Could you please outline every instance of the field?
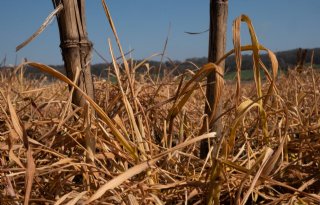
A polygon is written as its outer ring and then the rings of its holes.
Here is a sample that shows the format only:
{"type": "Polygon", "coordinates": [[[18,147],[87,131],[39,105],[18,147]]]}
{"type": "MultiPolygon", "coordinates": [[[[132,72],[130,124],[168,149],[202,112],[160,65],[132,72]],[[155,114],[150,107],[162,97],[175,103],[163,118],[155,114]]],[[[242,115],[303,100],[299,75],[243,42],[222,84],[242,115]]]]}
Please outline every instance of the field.
{"type": "MultiPolygon", "coordinates": [[[[76,85],[81,72],[78,69],[74,82],[52,68],[43,64],[32,62],[25,62],[11,70],[3,70],[0,74],[0,201],[0,205],[13,204],[128,204],[132,205],[147,204],[320,204],[319,164],[320,160],[320,71],[309,65],[290,69],[286,72],[279,73],[277,60],[274,53],[259,44],[250,19],[243,14],[234,21],[234,49],[214,63],[209,63],[196,70],[186,70],[180,75],[166,74],[162,78],[149,72],[135,72],[140,68],[149,68],[147,60],[137,64],[134,60],[127,60],[123,52],[120,60],[116,60],[109,40],[110,50],[113,62],[111,75],[106,78],[94,78],[94,101],[76,85]],[[212,71],[216,72],[215,93],[217,100],[213,102],[213,114],[221,107],[222,114],[209,116],[204,114],[205,104],[209,103],[206,97],[206,78],[212,71]],[[236,78],[231,74],[224,76],[220,63],[231,54],[235,54],[237,69],[236,78]],[[241,71],[241,51],[253,51],[253,71],[241,71]],[[252,45],[240,46],[240,24],[242,20],[248,25],[252,45]],[[55,80],[44,77],[37,79],[29,78],[25,73],[25,68],[38,69],[52,76],[55,80]],[[72,104],[73,92],[81,92],[86,101],[82,108],[72,104]],[[199,158],[200,144],[203,139],[209,142],[209,152],[204,160],[199,158]],[[216,121],[222,119],[222,133],[209,132],[209,121],[216,121]],[[271,68],[266,68],[259,56],[259,51],[264,51],[270,59],[271,68]],[[254,76],[254,81],[244,77],[250,75],[254,76]]],[[[118,45],[118,49],[122,51],[111,17],[107,15],[118,45]]]]}
{"type": "MultiPolygon", "coordinates": [[[[134,99],[129,91],[125,74],[119,73],[119,83],[110,83],[106,79],[95,80],[96,101],[100,107],[109,117],[114,126],[110,127],[105,119],[91,115],[93,110],[89,104],[81,112],[70,104],[71,96],[68,91],[68,85],[59,81],[33,80],[26,78],[21,70],[16,73],[1,74],[1,96],[0,135],[1,165],[1,204],[20,204],[24,199],[25,190],[32,187],[30,203],[37,204],[80,204],[92,200],[91,204],[185,204],[202,204],[208,187],[213,183],[219,183],[222,204],[234,203],[247,197],[247,203],[268,203],[317,204],[319,200],[319,157],[320,123],[319,119],[320,75],[318,70],[306,68],[302,74],[291,69],[286,75],[279,75],[276,84],[276,94],[272,94],[263,106],[266,118],[267,138],[264,134],[262,120],[258,109],[252,106],[257,100],[254,80],[242,85],[240,102],[245,102],[251,98],[253,103],[242,110],[235,110],[235,83],[226,83],[223,94],[223,136],[216,136],[212,133],[199,135],[203,120],[204,98],[204,81],[198,82],[194,92],[173,121],[168,118],[172,106],[177,103],[177,95],[182,77],[169,76],[156,83],[147,74],[134,77],[134,99]],[[206,160],[199,159],[199,140],[213,137],[215,144],[212,150],[219,150],[217,158],[213,159],[211,153],[206,160]],[[219,165],[222,175],[215,181],[208,180],[215,163],[219,165]],[[234,132],[234,146],[230,148],[232,132],[234,132]],[[227,154],[223,153],[226,145],[230,146],[227,154]]],[[[270,82],[264,81],[262,88],[263,93],[268,93],[270,82]]]]}

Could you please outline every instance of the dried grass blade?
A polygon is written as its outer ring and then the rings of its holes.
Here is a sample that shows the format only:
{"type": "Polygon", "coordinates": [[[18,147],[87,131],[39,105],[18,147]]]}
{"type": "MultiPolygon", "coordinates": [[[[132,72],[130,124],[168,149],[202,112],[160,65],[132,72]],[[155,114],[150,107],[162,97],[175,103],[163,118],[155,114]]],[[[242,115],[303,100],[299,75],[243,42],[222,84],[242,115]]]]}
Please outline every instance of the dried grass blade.
{"type": "Polygon", "coordinates": [[[130,104],[127,99],[128,98],[124,98],[124,104],[126,108],[129,118],[130,121],[133,127],[134,134],[133,136],[135,137],[136,143],[138,147],[140,152],[141,152],[141,155],[139,155],[139,160],[142,161],[146,160],[147,159],[146,154],[145,147],[144,145],[145,139],[143,139],[137,124],[137,122],[133,112],[133,110],[130,104]]]}
{"type": "MultiPolygon", "coordinates": [[[[134,94],[133,83],[133,79],[131,76],[129,66],[124,54],[120,41],[118,37],[116,29],[114,24],[109,10],[105,2],[105,0],[101,0],[104,10],[110,25],[116,39],[117,44],[122,57],[123,62],[125,69],[129,84],[130,90],[133,98],[133,100],[135,96],[134,94]]],[[[134,107],[137,108],[137,106],[134,107]]]]}
{"type": "Polygon", "coordinates": [[[79,193],[76,197],[67,203],[66,205],[76,205],[79,200],[88,192],[86,191],[82,191],[84,192],[79,193]]]}
{"type": "Polygon", "coordinates": [[[154,158],[134,166],[118,176],[109,181],[97,190],[86,202],[86,204],[88,204],[96,200],[105,194],[105,192],[118,186],[130,178],[144,171],[154,165],[158,160],[167,155],[179,149],[183,148],[187,146],[195,143],[204,139],[216,137],[215,136],[216,133],[212,132],[192,139],[183,143],[181,143],[175,147],[172,148],[154,157],[154,158]]]}
{"type": "Polygon", "coordinates": [[[279,160],[279,158],[283,152],[283,148],[286,141],[287,134],[286,136],[285,134],[285,138],[284,136],[282,140],[281,138],[281,142],[276,151],[268,162],[265,168],[262,173],[262,175],[266,176],[270,175],[270,174],[276,165],[278,160],[279,160]]]}
{"type": "Polygon", "coordinates": [[[155,195],[151,193],[150,192],[151,197],[155,200],[155,204],[158,205],[164,205],[164,203],[155,195]]]}
{"type": "Polygon", "coordinates": [[[71,158],[64,158],[48,166],[43,166],[36,169],[39,170],[45,170],[54,169],[52,168],[57,167],[61,165],[68,164],[72,163],[73,161],[73,159],[71,158]]]}
{"type": "Polygon", "coordinates": [[[198,32],[191,32],[185,31],[184,33],[191,35],[196,35],[205,33],[209,31],[209,29],[206,29],[206,30],[198,32]]]}
{"type": "Polygon", "coordinates": [[[125,172],[116,177],[109,181],[97,190],[86,202],[88,204],[96,200],[102,196],[107,191],[116,187],[120,185],[125,181],[134,176],[142,172],[148,168],[156,163],[161,157],[159,157],[148,161],[146,161],[133,167],[129,169],[125,172]]]}
{"type": "MultiPolygon", "coordinates": [[[[167,121],[169,121],[169,135],[171,135],[173,124],[174,119],[178,113],[176,112],[169,112],[169,114],[167,118],[167,121]]],[[[177,88],[172,107],[173,109],[176,105],[176,103],[180,94],[180,92],[184,78],[184,76],[182,76],[179,83],[178,88],[177,88]]]]}
{"type": "Polygon", "coordinates": [[[237,76],[236,79],[237,79],[236,86],[236,91],[235,102],[236,106],[238,106],[240,101],[240,97],[241,81],[241,66],[242,62],[241,47],[240,31],[241,25],[241,20],[242,19],[238,18],[233,22],[233,42],[235,55],[236,67],[237,76]]]}
{"type": "Polygon", "coordinates": [[[271,148],[267,148],[265,154],[264,158],[261,165],[254,178],[249,189],[246,193],[241,203],[239,204],[244,205],[246,203],[249,197],[249,196],[252,192],[259,178],[260,177],[263,170],[268,161],[273,153],[273,150],[271,148]]]}
{"type": "Polygon", "coordinates": [[[164,56],[165,56],[165,52],[166,52],[169,39],[169,36],[171,28],[171,24],[170,22],[169,27],[167,35],[163,49],[161,55],[160,64],[158,68],[156,83],[158,83],[159,82],[160,74],[163,62],[164,56]]]}
{"type": "Polygon", "coordinates": [[[216,96],[212,106],[209,107],[213,108],[213,110],[210,117],[209,118],[209,123],[211,123],[214,119],[216,117],[217,109],[219,102],[220,98],[222,97],[222,93],[224,86],[224,81],[223,74],[224,72],[222,67],[218,66],[216,66],[215,69],[216,75],[216,79],[215,94],[216,96]]]}
{"type": "MultiPolygon", "coordinates": [[[[95,110],[99,116],[109,127],[114,135],[131,155],[134,159],[138,158],[136,154],[135,150],[129,143],[125,137],[121,134],[112,121],[102,109],[102,108],[95,103],[91,98],[74,83],[64,75],[52,68],[43,64],[38,63],[34,62],[27,62],[21,65],[29,65],[42,71],[48,73],[56,78],[72,86],[79,91],[95,110]]],[[[18,68],[21,67],[20,65],[18,68]]]]}
{"type": "Polygon", "coordinates": [[[35,171],[36,169],[34,159],[33,160],[31,148],[30,146],[27,152],[27,163],[26,176],[26,180],[25,185],[26,189],[25,194],[24,205],[28,205],[29,203],[30,196],[31,194],[32,186],[34,178],[35,171]]]}
{"type": "Polygon", "coordinates": [[[23,48],[24,47],[32,41],[45,30],[45,29],[50,23],[55,15],[59,13],[63,8],[63,6],[61,2],[56,8],[45,20],[38,30],[31,36],[25,41],[16,47],[16,52],[23,48]]]}
{"type": "Polygon", "coordinates": [[[9,111],[12,124],[14,130],[17,134],[20,139],[24,141],[23,138],[23,129],[21,125],[20,121],[15,110],[11,101],[10,96],[8,96],[7,99],[7,103],[9,111]]]}
{"type": "Polygon", "coordinates": [[[136,65],[134,66],[133,70],[135,70],[143,65],[149,60],[157,56],[160,56],[162,54],[160,53],[156,53],[154,54],[153,54],[140,62],[136,65]]]}
{"type": "Polygon", "coordinates": [[[261,110],[261,114],[262,112],[265,117],[266,114],[263,108],[260,104],[249,99],[240,104],[237,109],[237,111],[238,115],[237,115],[231,128],[229,140],[229,150],[230,152],[233,148],[235,143],[235,138],[236,130],[239,124],[247,112],[251,110],[252,108],[257,107],[261,110]]]}
{"type": "MultiPolygon", "coordinates": [[[[261,173],[260,176],[262,179],[267,181],[270,185],[274,185],[283,187],[287,189],[301,194],[311,198],[314,200],[317,200],[315,201],[320,202],[320,196],[316,195],[317,194],[312,194],[301,191],[300,190],[290,186],[285,183],[280,182],[273,179],[269,177],[265,176],[264,177],[261,173]]],[[[226,165],[234,168],[243,173],[250,173],[248,174],[252,175],[250,170],[244,167],[240,166],[235,163],[225,160],[223,160],[219,159],[219,161],[226,165]]]]}
{"type": "Polygon", "coordinates": [[[273,77],[273,81],[275,81],[277,77],[278,73],[279,65],[276,55],[271,50],[267,49],[265,50],[267,51],[270,61],[271,61],[271,65],[273,77]]]}
{"type": "Polygon", "coordinates": [[[129,202],[130,205],[139,205],[138,201],[137,201],[136,197],[131,194],[128,194],[128,198],[129,202]]]}
{"type": "MultiPolygon", "coordinates": [[[[219,65],[221,62],[231,55],[235,53],[235,49],[232,49],[229,51],[220,58],[215,64],[219,65]]],[[[245,46],[241,46],[241,51],[252,51],[253,49],[253,45],[243,45],[245,46]]],[[[267,51],[268,49],[263,46],[264,45],[259,44],[258,46],[259,50],[267,51]]]]}
{"type": "MultiPolygon", "coordinates": [[[[172,116],[176,116],[177,115],[188,100],[196,88],[198,84],[197,83],[206,77],[210,72],[215,71],[221,76],[222,73],[219,72],[222,68],[213,63],[209,63],[205,65],[204,65],[186,84],[181,90],[181,91],[178,97],[182,97],[175,106],[172,107],[169,111],[167,119],[169,119],[171,115],[172,116]]],[[[217,89],[221,89],[222,87],[221,85],[223,80],[220,77],[218,82],[220,86],[217,86],[217,89]]]]}
{"type": "Polygon", "coordinates": [[[262,130],[266,141],[268,138],[268,133],[266,117],[263,112],[262,109],[263,105],[262,96],[262,85],[260,71],[260,62],[259,64],[260,59],[259,55],[260,47],[253,25],[249,17],[245,15],[241,15],[238,19],[242,19],[240,20],[246,23],[248,27],[251,39],[252,44],[253,58],[253,64],[254,78],[256,86],[257,91],[257,95],[259,99],[258,102],[261,106],[259,107],[259,111],[261,116],[262,130]]]}
{"type": "Polygon", "coordinates": [[[127,113],[129,117],[129,121],[134,130],[135,134],[134,136],[137,138],[136,141],[138,144],[139,149],[142,151],[142,161],[146,160],[145,153],[144,155],[145,151],[142,142],[142,138],[139,130],[138,129],[135,117],[134,118],[133,110],[131,106],[123,89],[123,87],[121,83],[120,75],[120,71],[115,59],[113,52],[112,46],[109,38],[109,46],[110,52],[115,70],[116,75],[121,92],[122,96],[123,103],[125,107],[127,113]]]}
{"type": "Polygon", "coordinates": [[[27,137],[25,131],[21,122],[16,112],[10,99],[10,96],[7,97],[7,102],[10,115],[11,121],[13,128],[8,124],[10,132],[9,155],[9,159],[12,160],[18,164],[21,168],[25,168],[24,166],[18,157],[14,154],[13,149],[13,144],[16,138],[15,136],[18,135],[18,139],[19,138],[24,142],[24,146],[27,150],[29,147],[29,145],[27,137]]]}
{"type": "Polygon", "coordinates": [[[9,151],[9,159],[12,160],[18,164],[21,168],[25,168],[25,167],[20,160],[14,153],[12,147],[9,151]]]}
{"type": "Polygon", "coordinates": [[[56,201],[54,205],[59,205],[63,203],[73,192],[73,191],[70,192],[64,195],[56,201]]]}
{"type": "MultiPolygon", "coordinates": [[[[254,68],[253,66],[254,73],[254,77],[256,85],[257,93],[257,94],[259,98],[262,97],[262,92],[261,79],[259,65],[259,43],[253,26],[251,21],[249,17],[245,15],[241,15],[235,20],[240,19],[242,20],[240,21],[246,22],[248,27],[251,39],[252,44],[253,58],[253,62],[254,68]]],[[[260,99],[259,103],[262,104],[262,100],[260,99]]]]}

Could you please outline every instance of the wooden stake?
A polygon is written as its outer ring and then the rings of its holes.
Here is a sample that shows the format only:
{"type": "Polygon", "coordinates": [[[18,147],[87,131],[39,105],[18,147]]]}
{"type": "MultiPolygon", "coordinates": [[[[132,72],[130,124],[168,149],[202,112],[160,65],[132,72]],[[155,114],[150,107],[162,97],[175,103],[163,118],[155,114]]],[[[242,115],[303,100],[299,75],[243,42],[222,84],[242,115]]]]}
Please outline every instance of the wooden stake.
{"type": "MultiPolygon", "coordinates": [[[[84,91],[94,100],[94,91],[93,82],[91,74],[91,57],[92,43],[89,41],[88,36],[86,29],[85,12],[85,0],[52,0],[54,7],[57,7],[61,2],[63,5],[63,9],[57,17],[60,35],[60,39],[61,43],[60,45],[68,79],[74,80],[76,73],[77,69],[80,69],[80,75],[77,85],[84,91]]],[[[72,101],[75,105],[83,107],[85,104],[85,100],[79,91],[75,91],[73,95],[72,101]]]]}
{"type": "MultiPolygon", "coordinates": [[[[226,47],[226,33],[227,27],[228,5],[228,0],[210,0],[210,17],[209,40],[209,45],[208,62],[215,62],[224,55],[226,47]]],[[[217,76],[216,72],[211,72],[207,78],[207,86],[206,95],[208,102],[205,107],[205,114],[210,118],[213,108],[216,96],[215,91],[216,82],[217,76]]],[[[221,118],[215,121],[215,118],[221,114],[221,102],[218,102],[216,116],[214,116],[213,121],[208,122],[209,124],[209,131],[215,131],[217,134],[217,136],[221,136],[222,126],[221,118]]],[[[201,142],[200,153],[200,158],[204,159],[207,155],[209,150],[208,142],[209,141],[205,140],[201,142]]],[[[220,62],[220,66],[224,68],[224,61],[220,62]]]]}

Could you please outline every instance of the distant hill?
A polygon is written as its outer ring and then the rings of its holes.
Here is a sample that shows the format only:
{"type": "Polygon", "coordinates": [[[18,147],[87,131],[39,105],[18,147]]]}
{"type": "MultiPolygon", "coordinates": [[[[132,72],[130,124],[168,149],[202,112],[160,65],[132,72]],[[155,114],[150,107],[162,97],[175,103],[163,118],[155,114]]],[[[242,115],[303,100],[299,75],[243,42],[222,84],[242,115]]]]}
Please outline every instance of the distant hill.
{"type": "MultiPolygon", "coordinates": [[[[275,52],[277,59],[278,60],[280,69],[284,69],[285,70],[297,64],[297,55],[298,49],[293,49],[291,50],[282,51],[278,52],[275,52]]],[[[311,59],[311,51],[314,50],[314,56],[313,63],[316,64],[320,64],[320,48],[315,48],[313,49],[308,49],[308,50],[305,63],[310,63],[311,59]]],[[[248,69],[252,69],[253,64],[252,59],[252,55],[246,54],[242,56],[242,69],[246,70],[248,69]]],[[[235,61],[234,56],[231,56],[226,59],[226,70],[234,71],[236,69],[236,65],[235,61]]],[[[207,62],[207,58],[203,57],[204,58],[194,58],[186,59],[186,61],[190,61],[198,65],[203,65],[207,62]]],[[[267,54],[262,54],[261,57],[262,61],[268,66],[270,66],[270,62],[268,58],[267,54]]]]}
{"type": "MultiPolygon", "coordinates": [[[[184,62],[178,61],[166,61],[161,63],[158,61],[147,61],[148,65],[149,71],[152,74],[158,73],[158,69],[161,64],[161,75],[166,71],[166,73],[171,72],[174,74],[178,74],[184,72],[186,69],[193,70],[196,68],[194,65],[200,67],[208,62],[206,57],[196,57],[194,58],[187,58],[184,62]]],[[[279,64],[280,69],[287,70],[287,69],[296,65],[297,59],[297,55],[298,49],[294,49],[290,50],[282,51],[275,53],[277,57],[279,64]]],[[[112,69],[112,63],[101,63],[92,65],[92,75],[104,77],[107,75],[107,70],[112,69]]],[[[313,64],[320,64],[320,48],[315,48],[313,49],[308,49],[306,60],[306,64],[310,63],[311,57],[311,51],[314,50],[314,55],[313,64]]],[[[242,57],[242,69],[247,70],[252,68],[252,54],[244,54],[242,57]]],[[[234,56],[231,56],[226,59],[226,71],[235,71],[236,67],[234,56]]],[[[37,77],[43,75],[39,70],[35,69],[27,69],[26,74],[33,77],[37,77]]],[[[52,67],[65,74],[64,65],[49,65],[52,67]]],[[[262,61],[268,66],[270,66],[270,62],[266,54],[262,54],[261,57],[262,61]]],[[[136,72],[145,72],[148,68],[145,66],[141,66],[136,72]]],[[[128,61],[134,63],[134,65],[140,64],[141,60],[128,61]]],[[[0,66],[1,71],[5,69],[0,66]]]]}
{"type": "MultiPolygon", "coordinates": [[[[208,61],[206,57],[196,57],[194,58],[187,58],[184,62],[178,61],[166,61],[161,64],[162,70],[167,70],[167,73],[171,71],[175,74],[182,73],[187,69],[194,70],[195,68],[192,63],[199,67],[200,67],[207,63],[208,61]]],[[[295,49],[277,52],[275,53],[277,57],[279,64],[280,69],[285,70],[296,65],[297,61],[297,54],[299,48],[295,49]]],[[[306,64],[310,63],[311,57],[311,51],[314,50],[314,55],[313,64],[320,64],[320,48],[315,48],[313,49],[308,49],[306,60],[306,64]]],[[[244,54],[242,57],[242,69],[246,70],[251,69],[253,65],[252,60],[252,54],[244,54]]],[[[92,66],[92,73],[99,76],[102,72],[102,76],[104,76],[103,71],[107,68],[106,64],[97,64],[92,66]]],[[[236,65],[234,56],[231,56],[226,59],[226,70],[230,71],[234,71],[236,69],[236,65]]],[[[149,61],[148,64],[151,73],[157,73],[158,69],[161,63],[157,61],[149,61]]],[[[261,58],[265,65],[270,66],[270,62],[268,58],[267,54],[262,54],[261,58]]],[[[146,70],[146,67],[141,67],[138,71],[142,72],[146,70]]],[[[134,61],[136,65],[142,61],[134,61]]]]}

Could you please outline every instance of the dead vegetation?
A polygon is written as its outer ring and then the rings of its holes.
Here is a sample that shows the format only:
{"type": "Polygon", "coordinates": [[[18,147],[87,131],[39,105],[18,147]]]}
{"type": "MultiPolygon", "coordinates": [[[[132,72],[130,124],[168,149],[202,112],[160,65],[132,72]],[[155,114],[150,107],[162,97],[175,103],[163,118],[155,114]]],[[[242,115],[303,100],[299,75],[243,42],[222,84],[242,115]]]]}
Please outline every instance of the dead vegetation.
{"type": "MultiPolygon", "coordinates": [[[[79,203],[86,201],[94,196],[102,196],[91,203],[100,204],[164,204],[203,203],[209,173],[212,166],[212,158],[207,161],[199,159],[199,140],[203,137],[198,137],[204,104],[204,92],[200,83],[195,92],[177,116],[169,136],[167,115],[174,102],[181,77],[163,79],[160,86],[156,84],[146,75],[142,76],[139,81],[134,81],[135,99],[141,113],[130,113],[131,97],[124,101],[119,84],[113,84],[105,80],[97,80],[95,84],[98,105],[110,116],[115,127],[125,138],[136,154],[132,154],[114,135],[106,123],[100,119],[90,117],[90,106],[86,107],[80,114],[76,112],[78,108],[71,109],[70,96],[66,85],[60,82],[49,83],[27,79],[21,73],[10,78],[3,77],[1,83],[1,142],[1,204],[19,204],[23,201],[29,182],[32,186],[30,204],[63,204],[72,200],[79,203]],[[86,145],[91,138],[96,138],[96,149],[93,155],[86,145]]],[[[278,95],[270,96],[270,102],[264,106],[266,114],[269,135],[268,139],[264,139],[257,110],[251,110],[242,118],[236,131],[234,149],[226,158],[218,157],[216,162],[222,165],[221,203],[236,203],[235,199],[241,200],[250,191],[249,199],[262,203],[318,203],[320,186],[319,179],[319,142],[320,138],[319,97],[320,73],[308,67],[303,73],[291,70],[277,80],[278,95]],[[272,150],[274,154],[265,159],[266,153],[272,150]]],[[[226,85],[223,98],[224,106],[223,122],[225,139],[229,134],[238,115],[234,105],[235,91],[234,84],[226,85]]],[[[255,99],[255,83],[248,83],[242,86],[240,101],[244,102],[248,99],[255,99]]],[[[264,83],[263,93],[267,93],[268,83],[264,83]]],[[[214,134],[207,134],[203,138],[214,137],[214,134]]],[[[121,85],[125,87],[126,82],[124,77],[121,85]]]]}
{"type": "Polygon", "coordinates": [[[223,58],[235,53],[239,77],[241,70],[241,51],[249,50],[253,51],[255,82],[241,84],[241,78],[236,78],[236,84],[225,84],[221,75],[217,81],[223,104],[222,120],[224,129],[221,136],[206,132],[206,119],[211,117],[203,115],[205,103],[205,77],[213,70],[220,72],[219,62],[207,64],[196,72],[188,72],[180,76],[167,76],[157,82],[147,72],[139,76],[135,72],[136,68],[147,67],[147,61],[137,65],[132,61],[128,62],[123,55],[121,64],[115,60],[110,42],[110,51],[113,61],[113,74],[117,80],[115,84],[105,79],[95,80],[96,102],[86,95],[86,105],[80,109],[71,103],[72,93],[75,89],[81,92],[74,82],[49,67],[39,63],[27,62],[17,67],[15,71],[1,76],[0,115],[0,174],[1,178],[0,197],[1,204],[169,204],[204,204],[207,198],[220,198],[220,204],[316,204],[320,203],[319,163],[320,117],[319,119],[320,75],[318,70],[306,67],[303,72],[291,70],[285,75],[277,75],[277,61],[273,53],[259,44],[250,20],[247,16],[241,15],[234,23],[234,49],[227,54],[223,58]],[[25,77],[22,70],[25,65],[39,69],[61,80],[51,83],[44,80],[33,80],[25,77]],[[247,22],[253,45],[240,46],[240,25],[241,21],[247,22]],[[210,139],[211,144],[207,158],[203,160],[199,158],[199,142],[204,139],[210,139]],[[273,66],[268,71],[259,58],[259,50],[267,51],[273,66]],[[265,72],[266,80],[261,79],[260,72],[265,72]],[[68,86],[72,87],[71,93],[68,92],[68,86]]]}

